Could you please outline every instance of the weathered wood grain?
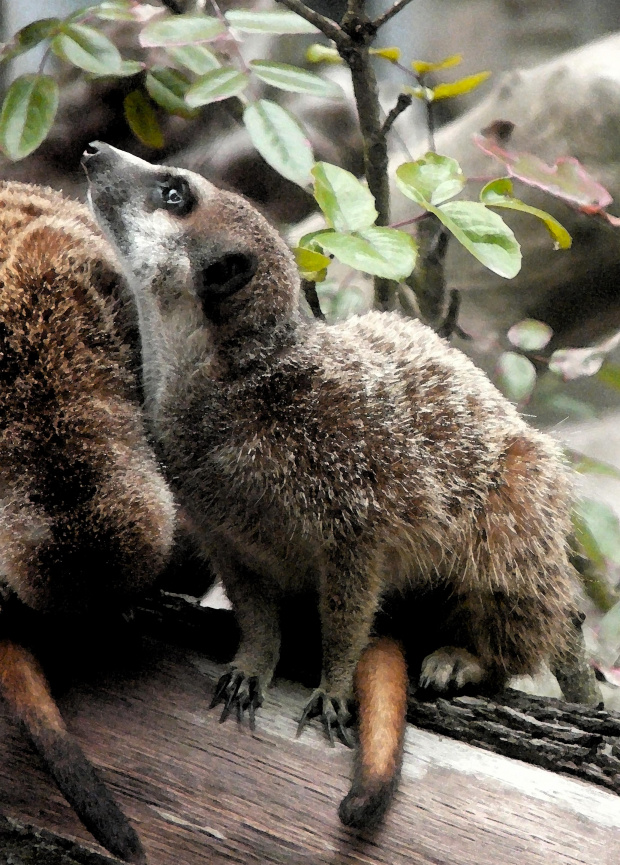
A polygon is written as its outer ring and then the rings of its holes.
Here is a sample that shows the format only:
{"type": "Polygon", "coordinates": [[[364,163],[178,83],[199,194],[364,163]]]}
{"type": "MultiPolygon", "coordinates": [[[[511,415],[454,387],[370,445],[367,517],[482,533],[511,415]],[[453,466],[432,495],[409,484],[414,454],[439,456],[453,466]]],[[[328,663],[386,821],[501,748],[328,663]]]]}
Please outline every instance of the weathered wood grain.
{"type": "MultiPolygon", "coordinates": [[[[360,834],[339,825],[336,806],[348,788],[351,753],[342,744],[330,749],[316,724],[295,739],[296,720],[309,692],[282,679],[270,690],[253,735],[232,719],[220,726],[218,710],[208,711],[208,699],[221,668],[194,652],[150,642],[130,673],[96,676],[87,684],[75,683],[58,701],[72,731],[108,782],[141,835],[152,865],[200,865],[204,863],[285,863],[291,865],[483,865],[609,865],[618,861],[620,846],[620,798],[601,789],[409,727],[401,787],[385,824],[375,835],[360,834]]],[[[0,809],[11,816],[75,838],[96,848],[22,739],[20,732],[0,709],[0,809]]]]}

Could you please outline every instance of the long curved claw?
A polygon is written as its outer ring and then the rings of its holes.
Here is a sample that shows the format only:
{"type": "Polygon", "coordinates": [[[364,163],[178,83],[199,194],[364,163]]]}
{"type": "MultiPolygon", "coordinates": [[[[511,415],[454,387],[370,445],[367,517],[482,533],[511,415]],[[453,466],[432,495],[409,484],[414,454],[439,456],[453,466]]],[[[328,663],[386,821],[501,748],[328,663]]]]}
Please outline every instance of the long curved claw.
{"type": "Polygon", "coordinates": [[[225,721],[234,709],[238,722],[242,722],[244,713],[247,709],[249,720],[250,731],[255,732],[255,722],[256,710],[263,704],[263,698],[260,677],[256,676],[247,676],[242,670],[232,669],[221,677],[216,687],[210,708],[214,708],[219,702],[225,702],[220,719],[220,724],[225,721]]]}
{"type": "Polygon", "coordinates": [[[355,747],[355,743],[347,725],[350,719],[350,714],[346,707],[346,700],[336,697],[331,697],[322,690],[318,688],[312,695],[303,712],[297,728],[297,738],[301,733],[307,722],[315,716],[319,716],[325,727],[331,747],[335,745],[334,730],[336,731],[341,741],[349,747],[355,747]]]}

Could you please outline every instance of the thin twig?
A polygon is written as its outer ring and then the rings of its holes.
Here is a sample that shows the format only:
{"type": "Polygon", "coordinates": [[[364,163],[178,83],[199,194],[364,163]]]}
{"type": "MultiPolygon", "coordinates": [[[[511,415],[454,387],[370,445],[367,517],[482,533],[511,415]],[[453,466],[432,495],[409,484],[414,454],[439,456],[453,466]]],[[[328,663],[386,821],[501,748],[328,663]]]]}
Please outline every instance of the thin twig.
{"type": "Polygon", "coordinates": [[[388,114],[382,126],[382,132],[384,136],[387,136],[391,129],[394,122],[413,102],[413,97],[409,94],[401,93],[399,96],[395,105],[388,114]]]}
{"type": "Polygon", "coordinates": [[[280,3],[316,27],[326,36],[337,44],[341,43],[343,36],[340,26],[333,20],[311,9],[299,0],[275,0],[280,3]]]}
{"type": "Polygon", "coordinates": [[[399,0],[394,5],[379,16],[371,23],[376,31],[408,5],[413,0],[399,0]]]}

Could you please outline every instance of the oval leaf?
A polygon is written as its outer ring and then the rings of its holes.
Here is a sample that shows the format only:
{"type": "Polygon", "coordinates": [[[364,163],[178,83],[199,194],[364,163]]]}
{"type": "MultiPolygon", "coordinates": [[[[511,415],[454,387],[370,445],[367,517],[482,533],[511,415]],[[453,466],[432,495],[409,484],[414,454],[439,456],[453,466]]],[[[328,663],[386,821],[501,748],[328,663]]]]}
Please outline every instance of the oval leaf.
{"type": "Polygon", "coordinates": [[[599,373],[605,359],[605,353],[596,347],[579,349],[561,349],[554,352],[551,356],[549,364],[550,371],[560,374],[566,382],[580,377],[591,376],[599,373]]]}
{"type": "Polygon", "coordinates": [[[221,66],[220,62],[216,56],[207,48],[203,45],[187,45],[177,47],[171,46],[166,49],[167,54],[175,64],[185,67],[197,75],[203,75],[221,66]]]}
{"type": "Polygon", "coordinates": [[[572,241],[571,235],[558,221],[545,211],[528,205],[512,196],[512,182],[507,178],[500,178],[485,185],[480,193],[480,201],[489,206],[502,207],[519,211],[533,215],[542,220],[554,241],[556,249],[565,249],[570,248],[572,241]]]}
{"type": "Polygon", "coordinates": [[[389,279],[400,280],[408,276],[415,265],[417,251],[412,238],[404,232],[389,228],[373,227],[363,231],[347,234],[336,232],[326,232],[318,239],[324,249],[334,254],[341,262],[364,272],[389,279]]]}
{"type": "Polygon", "coordinates": [[[194,113],[189,110],[184,98],[190,84],[189,80],[178,71],[165,67],[154,66],[147,74],[145,83],[148,93],[155,102],[171,113],[190,118],[194,113]]]}
{"type": "Polygon", "coordinates": [[[497,368],[498,383],[502,391],[508,398],[517,402],[524,402],[531,394],[536,382],[536,371],[531,361],[522,355],[514,352],[505,352],[499,357],[497,368]]]}
{"type": "Polygon", "coordinates": [[[293,12],[287,11],[270,11],[230,10],[225,13],[225,18],[230,25],[239,31],[251,33],[280,34],[310,34],[319,33],[318,29],[300,16],[293,12]]]}
{"type": "Polygon", "coordinates": [[[442,99],[455,97],[471,91],[475,89],[488,79],[491,74],[490,71],[484,71],[468,77],[449,83],[440,84],[432,88],[433,100],[437,101],[442,99]]]}
{"type": "Polygon", "coordinates": [[[342,89],[335,83],[298,67],[283,63],[257,60],[249,63],[253,73],[265,83],[283,90],[324,97],[340,97],[344,95],[342,89]]]}
{"type": "Polygon", "coordinates": [[[245,89],[248,83],[248,76],[232,67],[223,67],[207,73],[199,78],[188,90],[185,97],[186,104],[193,108],[229,98],[239,94],[245,89]]]}
{"type": "Polygon", "coordinates": [[[91,27],[81,24],[67,24],[62,27],[62,31],[52,40],[52,48],[58,56],[77,67],[98,75],[120,75],[122,70],[122,58],[116,46],[103,34],[91,27]]]}
{"type": "Polygon", "coordinates": [[[22,159],[37,148],[46,137],[53,123],[58,105],[59,92],[57,82],[49,76],[27,74],[15,79],[6,93],[0,117],[0,147],[12,161],[22,159]]]}
{"type": "Polygon", "coordinates": [[[512,278],[519,272],[521,265],[521,254],[520,247],[512,231],[498,215],[489,210],[482,203],[466,201],[456,201],[429,208],[468,251],[491,271],[505,278],[512,278]]]}
{"type": "Polygon", "coordinates": [[[319,43],[315,43],[308,47],[305,57],[307,61],[311,63],[320,63],[341,64],[344,62],[336,49],[319,43]]]}
{"type": "Polygon", "coordinates": [[[298,266],[302,271],[311,272],[317,272],[322,270],[330,264],[330,259],[326,256],[318,252],[299,246],[293,250],[296,262],[298,266]]]}
{"type": "Polygon", "coordinates": [[[225,24],[217,18],[201,15],[184,14],[167,17],[150,22],[142,30],[139,38],[140,44],[144,47],[160,47],[179,46],[210,41],[226,31],[225,24]]]}
{"type": "Polygon", "coordinates": [[[396,172],[396,181],[399,188],[405,195],[425,207],[429,203],[438,204],[458,194],[463,188],[465,179],[458,162],[454,159],[429,152],[419,160],[401,165],[396,172]]]}
{"type": "Polygon", "coordinates": [[[576,528],[576,534],[586,553],[595,563],[602,564],[607,560],[620,565],[620,523],[614,510],[608,505],[601,501],[590,499],[582,499],[576,503],[574,523],[576,528]]]}
{"type": "Polygon", "coordinates": [[[509,341],[514,345],[524,351],[530,352],[540,350],[546,346],[550,340],[553,334],[553,330],[544,322],[532,319],[525,319],[511,327],[507,334],[509,341]]]}
{"type": "Polygon", "coordinates": [[[263,99],[248,106],[244,112],[244,122],[253,144],[266,162],[283,176],[301,186],[305,186],[311,182],[310,172],[314,163],[314,159],[310,143],[304,131],[292,115],[282,107],[269,100],[263,99]]]}
{"type": "Polygon", "coordinates": [[[350,172],[329,163],[318,162],[312,170],[314,181],[314,195],[330,226],[341,232],[353,231],[368,228],[373,225],[378,215],[373,197],[367,187],[363,184],[350,172]]]}
{"type": "Polygon", "coordinates": [[[29,50],[47,38],[55,34],[62,23],[61,19],[57,18],[46,18],[35,21],[18,31],[15,35],[12,40],[4,44],[0,49],[0,61],[10,60],[29,50]]]}
{"type": "Polygon", "coordinates": [[[375,55],[394,63],[399,62],[401,54],[399,47],[387,47],[383,48],[370,48],[370,54],[375,55]]]}
{"type": "Polygon", "coordinates": [[[158,149],[164,147],[164,140],[154,108],[142,91],[134,90],[125,97],[124,103],[124,113],[128,124],[136,137],[147,146],[158,149]]]}
{"type": "Polygon", "coordinates": [[[88,13],[94,15],[102,20],[121,21],[134,21],[135,19],[131,4],[126,0],[107,0],[107,2],[102,2],[95,6],[88,9],[88,13]]]}

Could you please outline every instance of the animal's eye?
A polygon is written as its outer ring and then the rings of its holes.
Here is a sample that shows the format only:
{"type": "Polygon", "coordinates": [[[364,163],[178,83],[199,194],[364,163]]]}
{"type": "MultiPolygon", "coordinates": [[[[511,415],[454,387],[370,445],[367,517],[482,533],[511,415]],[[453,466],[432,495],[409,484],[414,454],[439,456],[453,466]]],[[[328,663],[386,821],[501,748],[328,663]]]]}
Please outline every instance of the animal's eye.
{"type": "Polygon", "coordinates": [[[156,197],[158,206],[163,208],[178,216],[184,216],[192,210],[195,204],[195,200],[188,183],[183,177],[170,177],[165,180],[157,183],[156,197]]]}

